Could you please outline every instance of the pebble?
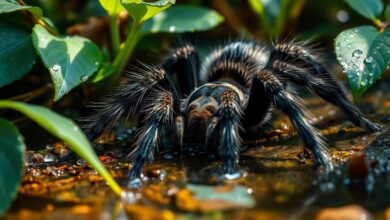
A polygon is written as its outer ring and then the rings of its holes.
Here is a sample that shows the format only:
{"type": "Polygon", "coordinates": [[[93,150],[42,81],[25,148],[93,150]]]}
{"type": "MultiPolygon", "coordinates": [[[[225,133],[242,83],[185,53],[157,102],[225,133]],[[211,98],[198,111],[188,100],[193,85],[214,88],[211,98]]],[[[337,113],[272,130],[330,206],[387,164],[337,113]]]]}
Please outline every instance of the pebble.
{"type": "Polygon", "coordinates": [[[373,219],[370,213],[369,213],[363,208],[357,205],[348,205],[343,207],[335,208],[325,208],[321,210],[318,214],[316,218],[316,220],[371,220],[373,219]]]}

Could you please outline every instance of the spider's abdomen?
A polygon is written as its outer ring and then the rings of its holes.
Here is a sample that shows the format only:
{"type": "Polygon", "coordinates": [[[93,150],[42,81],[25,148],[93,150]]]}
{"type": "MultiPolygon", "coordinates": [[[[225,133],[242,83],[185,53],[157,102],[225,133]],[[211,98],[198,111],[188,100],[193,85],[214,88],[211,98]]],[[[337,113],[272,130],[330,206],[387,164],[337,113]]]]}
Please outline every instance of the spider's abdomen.
{"type": "Polygon", "coordinates": [[[250,87],[252,78],[255,71],[256,70],[264,68],[268,63],[270,55],[270,50],[268,46],[255,43],[256,42],[246,42],[238,41],[219,48],[213,51],[205,60],[201,69],[200,77],[203,82],[228,81],[246,88],[250,87]]]}

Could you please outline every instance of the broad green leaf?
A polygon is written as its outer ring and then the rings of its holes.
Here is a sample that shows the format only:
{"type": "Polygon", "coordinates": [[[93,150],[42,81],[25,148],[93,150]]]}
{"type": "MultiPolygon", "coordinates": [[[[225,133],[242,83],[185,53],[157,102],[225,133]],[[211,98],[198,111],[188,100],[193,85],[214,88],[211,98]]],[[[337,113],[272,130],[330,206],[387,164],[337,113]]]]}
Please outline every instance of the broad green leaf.
{"type": "Polygon", "coordinates": [[[107,13],[111,15],[113,14],[117,14],[122,11],[123,11],[127,10],[121,5],[121,1],[119,0],[99,0],[99,1],[102,6],[107,12],[107,13]]]}
{"type": "Polygon", "coordinates": [[[345,0],[350,6],[351,7],[361,15],[365,17],[370,19],[374,19],[379,16],[383,9],[383,4],[381,0],[345,0]]]}
{"type": "Polygon", "coordinates": [[[13,199],[16,197],[17,191],[21,183],[21,178],[22,178],[24,169],[23,169],[25,150],[25,146],[22,137],[16,127],[10,122],[4,119],[0,119],[0,184],[0,218],[9,207],[13,199]]]}
{"type": "Polygon", "coordinates": [[[25,6],[21,5],[15,0],[0,0],[0,14],[4,13],[8,13],[13,12],[20,10],[27,10],[39,18],[42,16],[42,11],[39,7],[31,6],[25,6]]]}
{"type": "Polygon", "coordinates": [[[390,4],[388,5],[387,6],[385,10],[385,15],[386,21],[390,21],[390,4]]]}
{"type": "Polygon", "coordinates": [[[221,192],[217,191],[215,186],[200,185],[194,184],[188,184],[187,187],[190,191],[194,193],[194,197],[199,200],[210,200],[221,201],[229,203],[238,205],[238,206],[246,208],[250,208],[254,207],[255,203],[254,199],[251,196],[247,191],[247,188],[239,185],[234,185],[230,191],[225,192],[221,192]]]}
{"type": "Polygon", "coordinates": [[[355,101],[377,80],[378,80],[386,68],[390,60],[390,29],[387,29],[382,32],[378,32],[377,28],[370,26],[362,26],[350,29],[341,32],[335,39],[335,51],[339,62],[342,66],[348,78],[349,84],[352,90],[355,101]]]}
{"type": "Polygon", "coordinates": [[[89,78],[98,69],[101,64],[102,54],[99,48],[89,40],[80,36],[62,37],[57,37],[49,33],[45,28],[38,24],[33,29],[32,37],[34,45],[45,66],[49,69],[53,83],[54,83],[55,92],[54,101],[58,100],[72,89],[89,78]]]}
{"type": "Polygon", "coordinates": [[[7,108],[15,110],[27,116],[53,135],[67,143],[70,148],[87,162],[105,179],[116,194],[120,195],[121,189],[109,173],[102,164],[95,153],[91,145],[79,127],[71,120],[54,112],[49,109],[40,106],[18,102],[3,100],[0,103],[0,108],[7,108]]]}
{"type": "Polygon", "coordinates": [[[256,13],[260,15],[264,14],[269,17],[268,18],[271,23],[275,23],[274,22],[281,11],[282,1],[284,0],[249,0],[249,3],[251,7],[256,13]]]}
{"type": "Polygon", "coordinates": [[[175,4],[175,0],[160,0],[154,1],[132,0],[122,0],[122,4],[124,7],[129,13],[132,18],[136,21],[142,23],[160,12],[165,10],[171,6],[173,4],[175,4]]]}
{"type": "Polygon", "coordinates": [[[146,22],[142,28],[142,32],[146,33],[169,32],[173,32],[178,33],[187,32],[202,31],[210,29],[216,26],[225,20],[224,19],[223,16],[213,10],[205,8],[193,6],[187,6],[181,5],[170,8],[156,15],[152,18],[146,22]]]}
{"type": "Polygon", "coordinates": [[[110,63],[104,62],[100,67],[98,71],[89,78],[88,82],[95,83],[96,83],[102,80],[112,74],[114,70],[112,65],[110,63]]]}
{"type": "Polygon", "coordinates": [[[31,31],[21,26],[14,24],[4,23],[0,22],[0,87],[7,85],[18,79],[22,78],[25,74],[29,72],[34,65],[36,60],[37,56],[32,43],[30,33],[31,31]]]}

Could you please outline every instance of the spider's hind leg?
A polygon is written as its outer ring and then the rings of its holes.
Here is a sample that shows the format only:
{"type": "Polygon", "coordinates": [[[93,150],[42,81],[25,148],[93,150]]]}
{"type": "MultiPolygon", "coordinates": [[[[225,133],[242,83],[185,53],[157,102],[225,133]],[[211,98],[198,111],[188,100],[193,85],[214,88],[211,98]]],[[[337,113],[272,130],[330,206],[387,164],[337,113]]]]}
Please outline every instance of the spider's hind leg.
{"type": "Polygon", "coordinates": [[[189,95],[198,84],[199,58],[197,51],[194,46],[189,44],[173,49],[170,55],[164,59],[162,66],[172,76],[175,72],[178,81],[179,87],[180,92],[185,95],[189,95]]]}
{"type": "Polygon", "coordinates": [[[304,85],[312,91],[317,94],[325,100],[339,107],[350,119],[353,123],[369,131],[380,131],[382,127],[366,118],[360,110],[348,100],[344,92],[338,82],[318,60],[305,46],[294,43],[281,43],[275,45],[272,58],[272,63],[270,67],[281,76],[290,80],[300,85],[304,85]]]}
{"type": "Polygon", "coordinates": [[[265,92],[272,100],[274,105],[288,115],[298,133],[304,142],[306,147],[310,149],[314,157],[315,166],[322,166],[329,170],[334,169],[331,161],[331,157],[328,152],[327,148],[326,148],[321,135],[305,118],[305,114],[303,107],[300,103],[298,98],[293,93],[286,89],[282,82],[276,77],[274,71],[265,69],[267,70],[259,70],[255,75],[252,86],[256,86],[263,89],[265,92]]]}

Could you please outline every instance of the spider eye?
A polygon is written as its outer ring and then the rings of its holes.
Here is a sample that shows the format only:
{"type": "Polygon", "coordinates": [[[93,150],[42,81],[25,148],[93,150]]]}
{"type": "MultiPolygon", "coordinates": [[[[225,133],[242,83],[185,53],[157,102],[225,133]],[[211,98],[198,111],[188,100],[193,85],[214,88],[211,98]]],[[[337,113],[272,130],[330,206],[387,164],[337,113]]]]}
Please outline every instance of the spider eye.
{"type": "Polygon", "coordinates": [[[207,106],[206,109],[208,111],[212,114],[214,114],[216,110],[215,107],[211,106],[207,106]]]}
{"type": "Polygon", "coordinates": [[[190,110],[188,111],[191,111],[195,109],[196,107],[197,106],[193,104],[191,105],[190,105],[188,109],[190,110]]]}

